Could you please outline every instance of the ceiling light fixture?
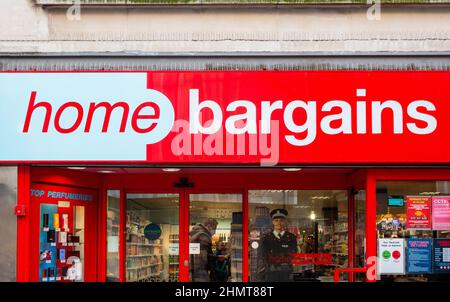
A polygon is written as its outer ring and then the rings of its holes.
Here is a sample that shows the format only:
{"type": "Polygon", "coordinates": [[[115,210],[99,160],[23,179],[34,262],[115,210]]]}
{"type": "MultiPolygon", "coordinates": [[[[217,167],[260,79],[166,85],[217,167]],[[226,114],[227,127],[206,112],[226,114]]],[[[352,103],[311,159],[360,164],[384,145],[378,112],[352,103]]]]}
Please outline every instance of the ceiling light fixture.
{"type": "Polygon", "coordinates": [[[302,170],[301,168],[283,168],[284,171],[289,172],[296,172],[302,170]]]}
{"type": "Polygon", "coordinates": [[[108,170],[100,170],[96,172],[106,174],[112,173],[116,173],[114,171],[108,170]]]}
{"type": "Polygon", "coordinates": [[[162,171],[167,172],[178,172],[182,169],[176,168],[163,168],[162,171]]]}

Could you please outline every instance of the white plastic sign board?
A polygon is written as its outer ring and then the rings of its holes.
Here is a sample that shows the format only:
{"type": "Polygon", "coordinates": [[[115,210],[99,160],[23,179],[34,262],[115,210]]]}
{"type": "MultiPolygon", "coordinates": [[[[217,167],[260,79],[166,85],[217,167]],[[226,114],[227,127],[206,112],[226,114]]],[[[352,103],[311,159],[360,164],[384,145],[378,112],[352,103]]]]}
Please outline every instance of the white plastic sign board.
{"type": "Polygon", "coordinates": [[[405,254],[404,239],[392,238],[382,238],[378,240],[378,271],[380,275],[397,274],[405,274],[405,254]]]}
{"type": "Polygon", "coordinates": [[[169,255],[179,255],[179,244],[177,243],[170,243],[169,246],[169,255]]]}
{"type": "Polygon", "coordinates": [[[190,243],[189,248],[189,254],[194,254],[192,255],[200,254],[200,243],[190,243]]]}

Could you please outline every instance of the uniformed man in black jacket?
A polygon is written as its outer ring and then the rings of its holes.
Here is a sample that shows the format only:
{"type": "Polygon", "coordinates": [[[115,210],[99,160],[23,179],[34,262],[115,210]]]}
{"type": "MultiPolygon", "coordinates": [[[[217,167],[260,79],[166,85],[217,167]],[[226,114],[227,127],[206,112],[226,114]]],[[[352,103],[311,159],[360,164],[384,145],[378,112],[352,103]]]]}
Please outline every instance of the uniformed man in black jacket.
{"type": "Polygon", "coordinates": [[[286,219],[288,212],[284,209],[276,209],[270,212],[272,220],[273,229],[269,232],[263,235],[262,240],[262,254],[264,258],[265,264],[266,281],[284,282],[291,281],[293,268],[292,261],[293,257],[292,254],[297,253],[297,239],[295,235],[287,231],[286,230],[287,223],[286,219]]]}

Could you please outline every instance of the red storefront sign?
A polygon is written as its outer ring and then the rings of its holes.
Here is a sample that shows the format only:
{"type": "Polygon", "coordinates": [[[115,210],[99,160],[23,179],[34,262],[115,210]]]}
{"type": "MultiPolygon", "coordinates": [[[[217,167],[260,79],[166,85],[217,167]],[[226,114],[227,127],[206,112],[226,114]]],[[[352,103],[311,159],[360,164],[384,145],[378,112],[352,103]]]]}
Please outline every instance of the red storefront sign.
{"type": "Polygon", "coordinates": [[[148,162],[166,164],[206,163],[227,164],[393,164],[450,163],[450,141],[446,139],[450,126],[447,116],[450,111],[450,73],[445,71],[171,71],[164,72],[26,73],[0,73],[0,82],[6,89],[0,93],[2,104],[2,133],[15,144],[14,152],[7,148],[0,152],[0,161],[55,162],[148,162]]]}
{"type": "Polygon", "coordinates": [[[406,200],[407,206],[407,220],[406,224],[408,229],[414,229],[427,230],[431,229],[431,196],[407,196],[406,200]]]}
{"type": "Polygon", "coordinates": [[[211,131],[215,134],[193,134],[186,132],[187,124],[177,125],[164,141],[158,144],[148,145],[147,160],[158,162],[177,162],[182,159],[187,162],[237,162],[252,163],[266,160],[281,163],[371,163],[440,162],[449,160],[450,156],[438,138],[450,132],[450,123],[446,122],[446,113],[450,106],[446,99],[450,98],[450,89],[447,84],[450,74],[445,72],[336,72],[173,72],[151,73],[149,79],[149,87],[161,91],[177,104],[176,120],[187,120],[192,131],[202,127],[195,126],[200,107],[205,115],[204,120],[214,120],[213,124],[204,128],[205,132],[211,131]],[[247,123],[242,139],[245,144],[239,142],[228,149],[227,138],[233,128],[230,121],[234,121],[237,113],[250,118],[253,122],[247,123]],[[244,149],[240,154],[237,145],[244,149]],[[178,150],[174,154],[166,150],[178,150]],[[423,149],[416,146],[428,146],[423,149]],[[271,121],[274,127],[268,126],[271,121]],[[188,134],[180,135],[183,131],[188,134]]]}

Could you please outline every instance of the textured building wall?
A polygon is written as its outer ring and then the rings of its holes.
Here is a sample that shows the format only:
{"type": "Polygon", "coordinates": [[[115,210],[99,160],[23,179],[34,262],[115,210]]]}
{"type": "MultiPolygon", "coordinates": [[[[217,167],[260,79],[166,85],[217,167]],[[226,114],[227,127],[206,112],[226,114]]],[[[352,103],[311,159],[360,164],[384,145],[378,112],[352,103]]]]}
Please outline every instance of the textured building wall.
{"type": "Polygon", "coordinates": [[[1,0],[0,5],[0,53],[104,53],[118,53],[139,54],[221,52],[228,53],[251,52],[301,53],[306,52],[446,52],[450,51],[450,6],[427,6],[423,7],[403,6],[381,6],[381,21],[372,21],[367,18],[367,7],[313,8],[145,8],[93,8],[81,7],[81,21],[71,21],[66,17],[67,8],[42,8],[30,0],[1,0]]]}

